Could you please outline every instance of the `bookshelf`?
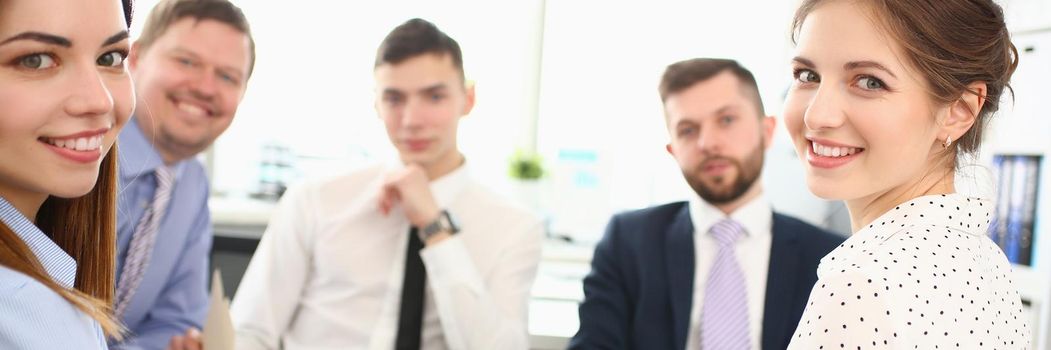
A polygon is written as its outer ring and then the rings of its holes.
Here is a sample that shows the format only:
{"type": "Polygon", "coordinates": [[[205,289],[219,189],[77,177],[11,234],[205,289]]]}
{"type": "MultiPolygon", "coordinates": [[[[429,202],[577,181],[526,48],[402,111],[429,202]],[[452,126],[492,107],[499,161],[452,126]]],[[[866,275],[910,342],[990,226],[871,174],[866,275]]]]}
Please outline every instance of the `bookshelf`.
{"type": "Polygon", "coordinates": [[[1051,1],[1016,0],[1004,1],[1009,24],[1023,12],[1027,17],[1015,22],[1023,24],[1012,27],[1012,38],[1019,50],[1020,64],[1012,80],[1015,94],[1013,103],[1009,93],[1003,100],[1000,111],[991,121],[978,162],[982,166],[992,170],[993,157],[997,155],[1030,155],[1041,156],[1032,245],[1032,265],[1014,265],[1014,279],[1027,309],[1033,334],[1032,349],[1051,349],[1051,165],[1051,108],[1044,107],[1051,95],[1051,90],[1044,85],[1051,80],[1051,13],[1043,16],[1044,22],[1023,10],[1038,5],[1040,11],[1051,12],[1051,1]]]}

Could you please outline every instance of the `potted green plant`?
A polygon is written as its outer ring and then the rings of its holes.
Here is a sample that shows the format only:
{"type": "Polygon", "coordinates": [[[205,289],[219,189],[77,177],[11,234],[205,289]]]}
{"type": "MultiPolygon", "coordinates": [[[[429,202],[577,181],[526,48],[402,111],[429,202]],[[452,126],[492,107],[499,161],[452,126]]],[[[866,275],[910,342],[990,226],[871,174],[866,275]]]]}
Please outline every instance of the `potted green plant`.
{"type": "Polygon", "coordinates": [[[541,180],[545,174],[542,158],[538,154],[519,150],[514,153],[511,157],[509,163],[508,173],[512,180],[513,192],[516,198],[525,205],[533,210],[540,211],[541,190],[541,180]]]}
{"type": "Polygon", "coordinates": [[[544,173],[542,162],[542,158],[538,154],[521,151],[516,151],[509,163],[509,176],[513,179],[521,181],[536,181],[543,177],[544,173]]]}

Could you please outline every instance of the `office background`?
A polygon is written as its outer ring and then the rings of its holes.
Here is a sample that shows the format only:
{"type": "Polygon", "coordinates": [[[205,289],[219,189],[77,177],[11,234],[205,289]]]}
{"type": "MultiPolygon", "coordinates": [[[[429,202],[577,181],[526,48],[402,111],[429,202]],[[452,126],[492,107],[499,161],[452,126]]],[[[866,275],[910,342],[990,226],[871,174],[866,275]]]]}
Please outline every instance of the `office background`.
{"type": "MultiPolygon", "coordinates": [[[[755,73],[768,115],[780,113],[783,96],[790,83],[788,28],[796,2],[771,0],[713,1],[628,1],[570,0],[486,1],[478,0],[350,2],[326,0],[301,0],[294,2],[234,0],[249,17],[258,47],[256,68],[234,124],[204,156],[213,182],[216,241],[215,265],[224,271],[228,292],[233,290],[283,186],[289,186],[306,177],[323,176],[395,157],[372,105],[372,68],[376,46],[390,29],[411,17],[427,18],[460,42],[464,52],[466,75],[477,86],[478,106],[461,123],[460,144],[477,179],[535,209],[548,220],[550,235],[531,305],[530,331],[536,348],[560,348],[576,328],[576,305],[592,247],[611,213],[687,198],[691,193],[672,158],[663,151],[667,138],[656,85],[666,64],[695,56],[735,58],[755,73]],[[509,160],[517,150],[539,154],[547,174],[539,181],[517,181],[508,175],[509,160]]],[[[1051,213],[1049,172],[1042,156],[1051,152],[1051,113],[1041,105],[1051,91],[1044,86],[1051,78],[1051,0],[1003,0],[1009,23],[1023,62],[1014,78],[1016,97],[996,119],[985,150],[960,179],[962,190],[998,197],[996,155],[1035,155],[1035,181],[1029,237],[1030,265],[1016,265],[1016,279],[1030,308],[1037,348],[1051,347],[1051,284],[1051,223],[1039,219],[1051,213]]],[[[850,222],[842,205],[817,199],[805,189],[802,168],[780,124],[764,168],[763,183],[775,209],[845,234],[850,222]]],[[[156,1],[138,1],[140,19],[156,1]]],[[[141,20],[133,25],[133,37],[143,25],[141,20]]]]}

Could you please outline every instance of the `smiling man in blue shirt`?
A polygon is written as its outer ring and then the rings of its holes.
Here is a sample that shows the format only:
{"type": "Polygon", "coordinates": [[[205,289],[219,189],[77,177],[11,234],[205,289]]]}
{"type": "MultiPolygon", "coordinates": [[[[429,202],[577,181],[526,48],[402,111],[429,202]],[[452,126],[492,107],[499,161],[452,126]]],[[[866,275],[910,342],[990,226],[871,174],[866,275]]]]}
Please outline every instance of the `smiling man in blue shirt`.
{"type": "Polygon", "coordinates": [[[123,342],[110,345],[116,349],[200,349],[199,332],[207,312],[208,256],[213,242],[208,204],[209,185],[203,167],[194,157],[209,146],[230,124],[244,93],[254,62],[254,45],[247,21],[240,9],[225,0],[164,0],[151,11],[140,38],[132,45],[129,62],[138,100],[134,118],[120,135],[119,146],[121,150],[118,207],[118,261],[114,311],[129,328],[130,334],[123,342]]]}

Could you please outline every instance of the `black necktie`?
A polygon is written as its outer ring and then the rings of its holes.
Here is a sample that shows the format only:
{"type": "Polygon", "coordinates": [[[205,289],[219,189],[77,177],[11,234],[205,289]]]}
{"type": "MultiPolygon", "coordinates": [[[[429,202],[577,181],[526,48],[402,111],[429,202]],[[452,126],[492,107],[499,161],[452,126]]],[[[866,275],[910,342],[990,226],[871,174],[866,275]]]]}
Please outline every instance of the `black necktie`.
{"type": "Polygon", "coordinates": [[[419,253],[423,246],[417,234],[417,229],[414,227],[410,229],[406,256],[406,260],[398,323],[398,329],[395,350],[419,350],[421,343],[422,318],[424,298],[424,289],[426,278],[425,268],[419,253]]]}

